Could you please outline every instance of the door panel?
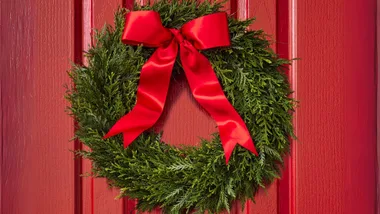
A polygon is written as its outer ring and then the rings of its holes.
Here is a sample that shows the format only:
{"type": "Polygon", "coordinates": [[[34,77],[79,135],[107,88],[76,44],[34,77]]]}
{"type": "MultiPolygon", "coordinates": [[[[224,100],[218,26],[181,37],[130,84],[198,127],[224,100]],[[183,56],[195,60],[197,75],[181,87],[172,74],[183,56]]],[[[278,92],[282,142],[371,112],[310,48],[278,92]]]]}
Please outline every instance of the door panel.
{"type": "Polygon", "coordinates": [[[360,1],[322,0],[318,1],[297,1],[296,39],[294,46],[297,52],[297,56],[301,57],[296,66],[297,96],[301,102],[297,114],[297,132],[299,139],[296,152],[296,208],[298,213],[375,213],[376,199],[375,167],[376,151],[376,101],[375,54],[375,28],[376,0],[360,1]]]}
{"type": "Polygon", "coordinates": [[[74,60],[74,52],[73,48],[74,40],[74,6],[70,1],[50,0],[6,0],[1,2],[1,12],[0,25],[1,41],[0,82],[1,92],[0,113],[2,117],[2,129],[0,133],[1,153],[1,214],[31,214],[50,213],[65,214],[74,212],[74,157],[72,152],[74,145],[68,140],[73,137],[74,123],[64,110],[67,104],[64,98],[65,89],[62,84],[70,82],[66,72],[70,67],[69,62],[74,60]]]}

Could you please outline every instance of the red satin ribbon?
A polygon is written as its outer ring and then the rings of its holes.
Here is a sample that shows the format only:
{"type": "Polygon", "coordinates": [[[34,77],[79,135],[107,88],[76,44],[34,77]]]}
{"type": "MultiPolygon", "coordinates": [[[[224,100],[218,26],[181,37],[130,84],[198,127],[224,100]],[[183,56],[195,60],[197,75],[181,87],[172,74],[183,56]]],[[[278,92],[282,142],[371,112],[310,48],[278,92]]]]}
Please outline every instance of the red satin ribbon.
{"type": "Polygon", "coordinates": [[[227,165],[234,148],[237,143],[257,155],[256,149],[244,122],[225,96],[221,86],[208,59],[198,51],[211,48],[229,46],[230,44],[227,16],[225,13],[216,13],[195,19],[185,24],[180,30],[163,28],[158,12],[151,11],[135,11],[127,14],[122,40],[127,45],[141,45],[158,48],[142,68],[137,93],[137,103],[131,111],[120,119],[116,123],[104,137],[105,139],[123,132],[124,147],[130,145],[140,134],[154,125],[159,118],[163,111],[168,91],[173,66],[177,56],[179,46],[182,65],[194,98],[211,116],[216,122],[225,154],[227,165]]]}

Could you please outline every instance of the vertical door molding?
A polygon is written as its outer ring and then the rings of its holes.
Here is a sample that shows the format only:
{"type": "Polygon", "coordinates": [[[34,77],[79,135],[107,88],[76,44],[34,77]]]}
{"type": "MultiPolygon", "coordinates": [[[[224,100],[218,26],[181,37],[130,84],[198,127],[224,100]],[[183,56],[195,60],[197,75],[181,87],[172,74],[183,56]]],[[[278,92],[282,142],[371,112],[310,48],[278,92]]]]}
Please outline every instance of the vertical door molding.
{"type": "Polygon", "coordinates": [[[376,17],[377,15],[376,22],[376,42],[377,46],[376,53],[376,68],[377,84],[377,165],[376,170],[377,168],[377,175],[376,173],[377,179],[377,199],[376,197],[377,203],[377,214],[380,214],[380,51],[379,53],[380,47],[380,0],[377,0],[377,12],[376,17]]]}
{"type": "MultiPolygon", "coordinates": [[[[279,56],[286,59],[292,59],[297,58],[297,0],[277,0],[277,28],[276,45],[279,56]]],[[[278,189],[278,214],[296,214],[296,173],[297,151],[297,141],[291,138],[291,152],[289,156],[285,158],[285,167],[283,171],[282,177],[279,182],[278,189]]],[[[291,96],[296,100],[298,100],[297,93],[297,61],[293,60],[291,65],[287,74],[290,82],[293,93],[291,96]]],[[[295,136],[298,136],[297,110],[293,114],[293,123],[295,136]]]]}

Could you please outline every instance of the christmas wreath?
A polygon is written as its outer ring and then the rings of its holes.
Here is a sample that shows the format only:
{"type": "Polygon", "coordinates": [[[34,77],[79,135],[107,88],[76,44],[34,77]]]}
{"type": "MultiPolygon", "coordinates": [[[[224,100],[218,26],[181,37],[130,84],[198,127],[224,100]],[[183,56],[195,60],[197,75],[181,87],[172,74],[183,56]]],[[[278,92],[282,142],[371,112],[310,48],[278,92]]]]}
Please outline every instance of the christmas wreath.
{"type": "Polygon", "coordinates": [[[112,186],[120,188],[120,196],[127,196],[138,200],[138,209],[145,212],[159,206],[165,213],[180,213],[193,211],[215,213],[230,209],[231,201],[236,200],[245,201],[253,198],[258,189],[270,183],[280,175],[282,157],[289,152],[290,139],[293,135],[292,118],[291,114],[296,103],[289,96],[291,92],[287,79],[283,72],[284,65],[289,64],[288,60],[280,59],[270,48],[270,43],[262,30],[246,30],[253,20],[239,21],[222,13],[222,4],[186,0],[182,1],[169,1],[165,0],[144,6],[134,5],[134,11],[120,10],[115,14],[115,27],[106,26],[102,31],[96,33],[95,44],[87,51],[88,66],[75,65],[69,73],[73,84],[68,88],[67,97],[71,104],[69,110],[78,123],[76,137],[91,149],[87,151],[77,151],[80,155],[91,160],[93,164],[93,176],[107,178],[112,186]],[[216,122],[220,132],[213,134],[212,141],[202,140],[200,147],[175,147],[161,142],[161,135],[151,129],[164,107],[168,85],[184,72],[194,97],[216,122]]]}

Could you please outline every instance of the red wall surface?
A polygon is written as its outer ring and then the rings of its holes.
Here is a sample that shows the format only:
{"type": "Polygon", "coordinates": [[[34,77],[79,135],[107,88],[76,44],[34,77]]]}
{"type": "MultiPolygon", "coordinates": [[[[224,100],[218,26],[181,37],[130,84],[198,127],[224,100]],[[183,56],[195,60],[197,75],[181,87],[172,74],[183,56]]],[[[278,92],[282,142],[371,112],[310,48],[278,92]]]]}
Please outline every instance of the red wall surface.
{"type": "MultiPolygon", "coordinates": [[[[293,143],[292,153],[288,160],[282,179],[276,182],[256,196],[256,204],[248,202],[243,211],[235,204],[231,213],[258,214],[352,214],[372,214],[376,212],[376,92],[375,58],[376,0],[230,0],[225,7],[240,19],[258,17],[252,28],[262,28],[277,41],[273,46],[282,57],[291,58],[300,57],[290,68],[289,77],[295,92],[293,96],[301,102],[294,119],[298,141],[293,143]]],[[[71,214],[112,214],[133,213],[134,201],[114,200],[118,190],[110,190],[104,180],[78,176],[91,170],[91,164],[85,160],[75,159],[69,150],[81,148],[79,143],[68,142],[74,131],[74,121],[66,115],[63,84],[69,81],[65,71],[70,68],[70,61],[86,64],[81,52],[91,43],[91,30],[113,22],[113,13],[119,5],[130,6],[133,2],[118,0],[3,0],[1,4],[1,81],[0,92],[1,166],[0,211],[5,214],[71,214]]],[[[195,103],[189,92],[186,81],[180,81],[170,89],[169,100],[172,106],[162,123],[165,141],[180,144],[196,144],[199,137],[207,138],[215,129],[214,123],[195,103]]]]}

